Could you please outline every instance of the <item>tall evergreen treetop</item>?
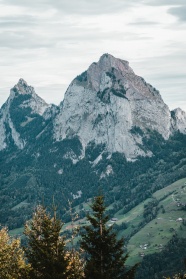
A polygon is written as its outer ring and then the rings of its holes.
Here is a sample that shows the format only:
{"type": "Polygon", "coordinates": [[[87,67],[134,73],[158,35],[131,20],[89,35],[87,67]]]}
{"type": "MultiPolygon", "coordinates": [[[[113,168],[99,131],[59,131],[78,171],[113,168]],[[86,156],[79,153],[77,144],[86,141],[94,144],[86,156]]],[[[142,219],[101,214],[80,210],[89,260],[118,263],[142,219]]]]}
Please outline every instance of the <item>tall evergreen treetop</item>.
{"type": "Polygon", "coordinates": [[[64,240],[60,235],[60,231],[62,227],[62,222],[56,218],[56,214],[51,218],[43,206],[38,206],[31,222],[25,225],[25,234],[28,239],[28,246],[26,250],[26,253],[28,260],[32,267],[32,278],[51,279],[64,279],[68,278],[67,275],[68,258],[65,249],[65,244],[64,240]]]}
{"type": "Polygon", "coordinates": [[[117,240],[116,235],[112,227],[108,227],[107,224],[109,217],[105,213],[105,209],[104,200],[103,196],[99,196],[95,198],[91,207],[93,211],[93,215],[88,215],[87,218],[91,225],[85,227],[85,232],[82,236],[81,246],[84,250],[87,255],[87,260],[85,268],[85,275],[87,279],[110,279],[129,278],[133,278],[133,272],[130,272],[131,275],[125,273],[125,262],[128,256],[124,256],[124,249],[123,251],[124,243],[124,239],[117,240]]]}

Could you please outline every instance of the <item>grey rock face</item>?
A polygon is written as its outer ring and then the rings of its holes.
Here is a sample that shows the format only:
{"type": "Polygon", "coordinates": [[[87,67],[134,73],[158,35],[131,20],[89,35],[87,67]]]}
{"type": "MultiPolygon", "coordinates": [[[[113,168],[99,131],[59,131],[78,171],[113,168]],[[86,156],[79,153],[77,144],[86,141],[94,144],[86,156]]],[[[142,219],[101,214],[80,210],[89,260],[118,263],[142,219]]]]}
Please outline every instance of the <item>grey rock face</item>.
{"type": "Polygon", "coordinates": [[[186,112],[182,110],[179,108],[172,110],[171,113],[172,119],[171,117],[172,131],[174,131],[172,132],[179,131],[184,134],[186,134],[186,112]]]}
{"type": "MultiPolygon", "coordinates": [[[[85,156],[85,150],[88,145],[93,142],[98,145],[101,144],[108,153],[118,152],[122,153],[126,156],[127,160],[135,160],[139,155],[144,156],[151,156],[152,152],[143,146],[143,135],[148,136],[150,131],[154,130],[161,134],[164,139],[168,139],[174,132],[179,130],[182,133],[186,133],[186,113],[179,109],[170,112],[168,107],[163,101],[159,92],[141,77],[136,75],[130,67],[128,62],[114,57],[108,54],[104,54],[97,63],[92,63],[87,71],[76,77],[72,82],[66,92],[64,98],[59,107],[54,105],[49,105],[36,94],[33,87],[30,86],[22,79],[11,89],[9,98],[0,111],[0,150],[7,148],[12,140],[19,149],[23,149],[26,143],[29,143],[29,139],[38,138],[45,131],[49,137],[53,136],[53,141],[61,141],[65,139],[70,139],[78,136],[83,147],[82,154],[78,158],[78,160],[85,156]],[[50,129],[46,124],[50,122],[50,129]],[[38,121],[34,122],[37,117],[38,121]]],[[[69,157],[74,160],[73,156],[70,153],[69,157]]]]}
{"type": "Polygon", "coordinates": [[[10,90],[10,95],[6,102],[2,107],[0,111],[0,150],[3,150],[10,145],[10,138],[19,149],[23,149],[26,143],[25,139],[21,135],[18,126],[23,127],[31,121],[34,117],[35,114],[42,115],[49,105],[36,94],[33,87],[27,85],[27,83],[21,78],[18,83],[10,90]],[[32,117],[33,114],[33,118],[32,117]]]}
{"type": "Polygon", "coordinates": [[[58,141],[78,135],[84,148],[86,147],[89,142],[93,141],[97,144],[105,144],[107,151],[111,152],[123,152],[128,160],[134,160],[138,155],[147,156],[151,156],[152,152],[143,150],[139,147],[142,143],[142,135],[135,133],[131,133],[131,129],[137,126],[145,133],[148,129],[157,131],[167,140],[172,132],[171,115],[168,107],[163,101],[158,91],[149,84],[142,78],[136,75],[130,67],[128,62],[114,57],[108,54],[104,54],[97,63],[93,63],[86,72],[75,78],[70,85],[65,95],[64,100],[61,104],[59,113],[54,121],[54,138],[58,141]]]}
{"type": "Polygon", "coordinates": [[[11,98],[15,98],[17,92],[17,97],[20,95],[28,95],[30,98],[25,99],[21,105],[19,106],[25,108],[30,107],[32,111],[32,113],[36,113],[42,115],[43,115],[44,111],[49,107],[49,105],[35,93],[35,91],[33,87],[28,85],[27,82],[22,79],[20,79],[16,85],[11,89],[11,93],[10,94],[11,98]]]}

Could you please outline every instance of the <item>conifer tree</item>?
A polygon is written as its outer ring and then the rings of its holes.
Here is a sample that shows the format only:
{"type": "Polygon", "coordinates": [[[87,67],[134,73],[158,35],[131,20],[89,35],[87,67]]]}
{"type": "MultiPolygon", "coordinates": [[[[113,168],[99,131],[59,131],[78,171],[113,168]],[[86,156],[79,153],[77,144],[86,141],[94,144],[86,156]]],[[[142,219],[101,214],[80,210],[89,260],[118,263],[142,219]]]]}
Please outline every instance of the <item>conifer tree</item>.
{"type": "Polygon", "coordinates": [[[124,239],[117,240],[116,235],[112,227],[108,227],[107,224],[109,217],[105,215],[105,209],[104,200],[103,196],[99,196],[94,199],[92,206],[93,213],[92,215],[88,215],[87,218],[91,225],[89,226],[85,226],[85,232],[82,236],[81,246],[84,250],[86,254],[85,277],[88,279],[106,279],[133,278],[135,267],[127,273],[125,271],[125,262],[128,256],[123,256],[124,252],[123,248],[124,244],[124,239]]]}
{"type": "Polygon", "coordinates": [[[46,208],[42,206],[38,206],[36,210],[30,223],[26,223],[25,228],[25,234],[28,240],[28,246],[26,249],[26,253],[28,260],[32,267],[31,278],[52,279],[64,279],[68,278],[68,273],[67,269],[68,263],[68,258],[67,254],[65,250],[65,244],[64,240],[60,235],[60,231],[62,227],[62,222],[56,218],[56,213],[54,210],[54,216],[52,217],[46,212],[46,208]]]}
{"type": "Polygon", "coordinates": [[[4,227],[0,231],[0,278],[3,279],[19,279],[24,278],[24,279],[28,278],[28,274],[30,269],[30,265],[26,264],[26,263],[23,250],[20,245],[20,239],[15,239],[11,238],[8,234],[8,229],[4,227]]]}

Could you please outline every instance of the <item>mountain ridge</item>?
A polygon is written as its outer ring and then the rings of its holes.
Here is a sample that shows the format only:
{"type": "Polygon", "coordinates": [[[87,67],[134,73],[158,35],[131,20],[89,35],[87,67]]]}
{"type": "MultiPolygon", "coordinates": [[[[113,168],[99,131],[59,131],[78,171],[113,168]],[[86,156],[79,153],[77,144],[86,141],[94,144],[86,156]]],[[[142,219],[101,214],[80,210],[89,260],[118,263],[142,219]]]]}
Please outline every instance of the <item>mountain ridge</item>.
{"type": "Polygon", "coordinates": [[[5,126],[9,127],[10,136],[19,149],[23,149],[26,143],[26,138],[22,136],[20,127],[16,129],[14,123],[16,113],[20,115],[22,121],[18,126],[25,126],[34,119],[33,115],[42,117],[43,123],[50,120],[52,121],[52,129],[51,133],[54,141],[61,141],[78,136],[82,146],[82,153],[80,158],[84,158],[86,147],[93,142],[97,145],[102,145],[106,151],[110,153],[117,152],[124,153],[128,160],[134,160],[139,156],[152,156],[151,150],[144,151],[142,147],[143,133],[148,134],[148,130],[154,130],[161,134],[167,140],[176,130],[186,134],[186,113],[180,109],[176,109],[170,113],[168,106],[163,101],[159,92],[142,78],[136,75],[130,67],[128,62],[124,60],[118,59],[109,54],[103,54],[97,63],[92,63],[86,71],[74,79],[69,86],[62,101],[59,106],[49,105],[35,93],[34,88],[30,86],[21,78],[15,86],[10,91],[10,95],[7,101],[2,107],[0,111],[0,129],[1,133],[0,142],[0,151],[8,146],[6,136],[6,131],[5,126]],[[136,127],[141,128],[141,133],[130,133],[136,127]],[[14,111],[12,118],[9,111],[14,111]],[[12,104],[17,108],[11,109],[12,104]],[[21,110],[25,110],[24,114],[21,110]]]}

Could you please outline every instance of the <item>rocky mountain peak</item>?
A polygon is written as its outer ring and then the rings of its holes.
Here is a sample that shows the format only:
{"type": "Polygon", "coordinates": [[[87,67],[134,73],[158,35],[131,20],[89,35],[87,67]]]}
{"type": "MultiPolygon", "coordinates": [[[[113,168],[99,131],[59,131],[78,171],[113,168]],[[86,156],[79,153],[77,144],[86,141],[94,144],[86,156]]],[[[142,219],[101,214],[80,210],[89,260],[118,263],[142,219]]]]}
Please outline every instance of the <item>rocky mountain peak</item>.
{"type": "Polygon", "coordinates": [[[129,66],[129,62],[124,60],[118,59],[120,58],[115,58],[115,57],[107,53],[101,56],[98,62],[99,63],[93,63],[89,68],[89,70],[96,65],[100,68],[101,71],[112,71],[112,67],[113,68],[120,71],[124,73],[134,73],[132,69],[129,66]]]}
{"type": "Polygon", "coordinates": [[[22,86],[26,86],[27,88],[28,85],[26,81],[22,78],[20,78],[17,84],[18,85],[22,86]]]}
{"type": "Polygon", "coordinates": [[[50,105],[47,104],[42,98],[37,95],[33,87],[28,85],[26,81],[24,79],[20,78],[18,82],[10,91],[10,96],[8,100],[9,106],[14,103],[14,105],[18,106],[24,108],[30,107],[32,112],[32,113],[36,113],[42,115],[44,112],[50,105]]]}
{"type": "Polygon", "coordinates": [[[90,67],[89,66],[89,70],[90,72],[93,67],[95,69],[96,65],[100,70],[101,71],[109,71],[111,72],[113,68],[124,73],[134,73],[132,69],[129,66],[129,62],[124,60],[122,60],[118,58],[116,58],[110,54],[107,53],[102,55],[97,63],[92,63],[90,67]]]}
{"type": "Polygon", "coordinates": [[[185,134],[186,132],[186,112],[184,111],[180,108],[177,108],[171,111],[171,122],[173,131],[178,131],[176,130],[180,131],[180,132],[185,134]]]}
{"type": "Polygon", "coordinates": [[[25,80],[21,78],[18,82],[10,91],[10,96],[2,107],[0,111],[0,134],[1,132],[0,141],[0,150],[6,148],[11,145],[12,141],[19,149],[23,149],[26,143],[27,136],[24,132],[25,127],[35,119],[43,115],[46,109],[50,107],[45,101],[36,94],[34,89],[31,85],[30,87],[25,80]],[[7,134],[7,128],[9,132],[7,134]]]}
{"type": "Polygon", "coordinates": [[[95,62],[91,64],[87,71],[87,77],[88,85],[90,86],[97,91],[101,90],[100,89],[100,84],[102,89],[102,85],[105,81],[108,87],[114,82],[112,81],[116,81],[117,77],[121,80],[125,75],[126,74],[134,74],[133,70],[129,67],[129,63],[126,61],[116,58],[113,56],[109,54],[103,54],[100,58],[98,62],[96,64],[95,62]]]}
{"type": "Polygon", "coordinates": [[[180,117],[185,115],[186,113],[186,112],[182,110],[182,109],[178,107],[179,108],[175,108],[175,109],[171,111],[173,112],[180,117]]]}
{"type": "Polygon", "coordinates": [[[23,94],[31,94],[35,93],[34,88],[28,85],[26,81],[24,79],[20,78],[18,82],[12,89],[12,91],[13,91],[16,93],[25,95],[23,94]]]}
{"type": "MultiPolygon", "coordinates": [[[[113,94],[119,97],[126,98],[129,100],[137,99],[143,99],[145,98],[157,100],[163,102],[159,91],[149,84],[141,77],[135,74],[131,67],[129,66],[129,62],[115,57],[109,54],[103,54],[97,63],[95,62],[91,64],[87,71],[84,72],[80,75],[73,81],[73,85],[77,85],[89,89],[99,93],[97,94],[101,96],[102,101],[109,102],[110,100],[110,96],[113,94]]],[[[71,90],[66,90],[68,94],[71,90]]]]}

